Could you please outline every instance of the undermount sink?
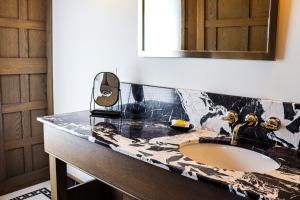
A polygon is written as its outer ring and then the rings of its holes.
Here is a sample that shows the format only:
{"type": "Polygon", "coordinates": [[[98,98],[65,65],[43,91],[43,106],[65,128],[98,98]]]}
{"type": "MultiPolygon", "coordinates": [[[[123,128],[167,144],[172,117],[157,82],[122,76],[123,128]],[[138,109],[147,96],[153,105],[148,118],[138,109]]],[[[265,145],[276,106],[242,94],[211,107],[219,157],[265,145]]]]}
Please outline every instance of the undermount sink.
{"type": "Polygon", "coordinates": [[[200,163],[219,168],[223,169],[239,171],[250,172],[266,173],[279,168],[280,166],[277,162],[270,158],[262,154],[246,149],[233,146],[217,144],[205,143],[187,143],[181,145],[179,151],[184,155],[191,159],[200,163]]]}

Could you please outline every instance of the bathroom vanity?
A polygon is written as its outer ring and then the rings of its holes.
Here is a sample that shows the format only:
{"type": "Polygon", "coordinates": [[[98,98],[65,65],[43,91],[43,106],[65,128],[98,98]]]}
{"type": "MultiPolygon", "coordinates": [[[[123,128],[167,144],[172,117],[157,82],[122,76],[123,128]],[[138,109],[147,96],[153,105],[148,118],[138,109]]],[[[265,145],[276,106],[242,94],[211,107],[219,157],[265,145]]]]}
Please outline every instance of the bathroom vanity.
{"type": "Polygon", "coordinates": [[[70,113],[38,118],[44,125],[45,150],[50,156],[51,183],[53,199],[80,199],[86,197],[87,193],[91,195],[90,200],[95,195],[104,199],[244,199],[300,199],[299,187],[300,181],[299,136],[300,105],[292,103],[275,102],[268,100],[256,99],[207,93],[198,91],[155,87],[122,83],[123,114],[122,118],[107,118],[91,117],[89,111],[70,113]],[[277,115],[282,121],[282,126],[281,130],[271,132],[260,127],[253,127],[245,128],[239,136],[237,146],[230,145],[232,125],[221,119],[228,110],[234,110],[241,116],[238,122],[242,122],[245,115],[251,113],[256,114],[259,121],[264,122],[268,117],[277,115]],[[213,160],[200,162],[192,156],[186,155],[182,149],[187,145],[214,145],[213,150],[220,147],[222,153],[224,148],[230,147],[230,151],[225,154],[227,160],[242,164],[243,155],[249,159],[245,168],[225,169],[214,166],[216,163],[205,163],[213,160]],[[69,164],[87,173],[97,180],[68,189],[66,185],[67,175],[65,164],[69,164]],[[186,119],[196,126],[193,130],[185,133],[174,130],[169,127],[170,119],[186,119]],[[250,155],[255,163],[250,167],[250,155]]]}
{"type": "MultiPolygon", "coordinates": [[[[180,176],[180,168],[177,173],[175,169],[171,171],[168,167],[153,159],[144,157],[143,152],[134,156],[137,151],[133,151],[133,156],[128,156],[125,152],[121,153],[116,149],[114,150],[110,148],[110,142],[96,140],[96,144],[89,141],[82,136],[70,129],[69,131],[54,127],[45,123],[45,151],[50,154],[50,163],[52,188],[58,188],[51,191],[54,199],[124,199],[199,199],[199,197],[206,199],[217,199],[221,197],[224,199],[240,199],[240,198],[222,188],[213,186],[208,179],[200,182],[180,176]],[[83,191],[84,195],[89,195],[93,192],[94,194],[88,198],[85,196],[80,196],[82,192],[81,186],[67,190],[65,183],[66,179],[66,164],[69,164],[91,175],[103,184],[95,181],[87,184],[95,184],[95,191],[83,191]],[[70,134],[71,131],[76,135],[70,134]],[[69,194],[69,198],[65,197],[69,194]]],[[[89,112],[82,112],[80,113],[72,113],[76,116],[82,116],[82,120],[89,120],[89,112]]],[[[170,152],[162,146],[161,149],[157,149],[158,153],[156,156],[160,156],[163,151],[170,152]]],[[[158,146],[153,146],[153,148],[161,148],[158,146]]],[[[133,145],[139,146],[138,142],[133,145]]]]}

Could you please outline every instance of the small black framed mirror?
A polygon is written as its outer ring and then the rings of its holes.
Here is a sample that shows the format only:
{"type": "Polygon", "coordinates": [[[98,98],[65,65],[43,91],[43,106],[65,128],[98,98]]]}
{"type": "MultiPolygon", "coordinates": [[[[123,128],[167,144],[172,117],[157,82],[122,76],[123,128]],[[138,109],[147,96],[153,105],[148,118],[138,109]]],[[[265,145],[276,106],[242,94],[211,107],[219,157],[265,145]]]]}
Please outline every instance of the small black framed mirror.
{"type": "Polygon", "coordinates": [[[90,105],[90,111],[93,116],[104,116],[117,117],[121,116],[122,110],[122,102],[120,86],[120,82],[118,77],[114,74],[110,72],[101,72],[96,75],[93,82],[93,86],[92,91],[90,105]]]}

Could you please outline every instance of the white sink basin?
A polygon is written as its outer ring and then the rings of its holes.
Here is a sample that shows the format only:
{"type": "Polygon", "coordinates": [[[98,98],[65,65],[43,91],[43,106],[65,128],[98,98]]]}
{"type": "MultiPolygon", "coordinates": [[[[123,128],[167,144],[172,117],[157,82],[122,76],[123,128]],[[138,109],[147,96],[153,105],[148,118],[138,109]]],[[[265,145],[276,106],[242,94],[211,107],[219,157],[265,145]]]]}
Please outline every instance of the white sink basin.
{"type": "Polygon", "coordinates": [[[262,154],[249,150],[237,147],[227,145],[204,143],[188,143],[186,144],[182,144],[179,149],[182,154],[197,162],[211,166],[223,169],[239,171],[250,172],[266,173],[279,168],[280,166],[277,162],[270,158],[262,154]]]}

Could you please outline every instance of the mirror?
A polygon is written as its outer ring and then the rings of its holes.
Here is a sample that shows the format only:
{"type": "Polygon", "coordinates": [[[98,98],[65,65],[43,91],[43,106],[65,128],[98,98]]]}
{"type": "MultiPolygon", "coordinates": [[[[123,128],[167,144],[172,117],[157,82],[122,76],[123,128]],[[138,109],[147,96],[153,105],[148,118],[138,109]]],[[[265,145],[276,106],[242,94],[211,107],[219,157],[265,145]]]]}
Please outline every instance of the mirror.
{"type": "Polygon", "coordinates": [[[214,58],[251,59],[274,60],[275,56],[278,7],[278,0],[139,0],[139,55],[146,57],[195,57],[214,58]]]}
{"type": "Polygon", "coordinates": [[[99,106],[103,106],[108,107],[115,105],[116,103],[119,99],[119,89],[120,85],[118,77],[114,74],[109,72],[103,72],[105,73],[100,73],[96,76],[94,80],[93,93],[94,100],[99,106]]]}
{"type": "Polygon", "coordinates": [[[96,75],[94,79],[90,103],[90,111],[93,117],[94,116],[98,116],[102,117],[105,116],[116,117],[120,117],[122,113],[122,99],[120,95],[121,92],[120,87],[120,83],[119,79],[115,74],[108,72],[101,72],[96,75]],[[119,105],[115,106],[114,105],[118,104],[119,105]]]}

